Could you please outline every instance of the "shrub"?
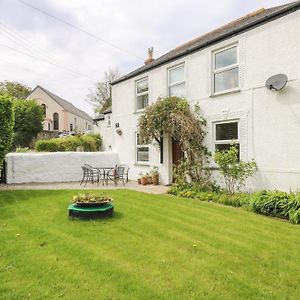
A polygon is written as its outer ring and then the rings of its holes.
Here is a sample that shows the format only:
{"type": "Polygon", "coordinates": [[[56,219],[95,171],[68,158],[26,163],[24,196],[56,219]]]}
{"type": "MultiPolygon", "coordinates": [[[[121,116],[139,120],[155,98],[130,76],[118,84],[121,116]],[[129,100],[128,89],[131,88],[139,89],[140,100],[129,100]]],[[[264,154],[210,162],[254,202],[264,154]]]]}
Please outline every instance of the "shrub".
{"type": "Polygon", "coordinates": [[[238,150],[236,146],[232,145],[229,150],[223,151],[216,151],[214,157],[217,164],[219,165],[221,173],[224,177],[226,187],[228,194],[233,194],[240,190],[240,188],[246,183],[244,183],[247,178],[253,175],[257,168],[255,161],[247,162],[239,161],[238,154],[238,150]]]}
{"type": "Polygon", "coordinates": [[[16,153],[24,153],[29,151],[29,147],[17,147],[16,149],[16,153]]]}
{"type": "Polygon", "coordinates": [[[54,138],[47,140],[40,140],[35,143],[35,149],[40,152],[57,152],[72,151],[76,151],[79,149],[86,152],[97,151],[101,145],[101,139],[100,135],[95,134],[91,135],[75,136],[66,137],[62,138],[54,138]]]}
{"type": "Polygon", "coordinates": [[[204,201],[212,202],[235,207],[244,207],[256,213],[288,220],[293,224],[300,224],[300,193],[290,193],[275,191],[263,191],[255,193],[251,195],[246,193],[240,193],[232,194],[216,192],[209,192],[197,191],[196,187],[192,185],[186,184],[185,185],[173,184],[168,191],[168,193],[182,197],[198,199],[204,201]]]}
{"type": "Polygon", "coordinates": [[[299,224],[300,222],[300,193],[289,193],[277,191],[264,191],[253,194],[251,198],[250,207],[251,210],[257,213],[265,215],[270,216],[286,219],[292,223],[299,224]]]}
{"type": "Polygon", "coordinates": [[[5,157],[11,146],[13,138],[14,116],[13,107],[11,99],[9,97],[0,95],[0,149],[0,170],[1,172],[3,162],[5,157]]]}

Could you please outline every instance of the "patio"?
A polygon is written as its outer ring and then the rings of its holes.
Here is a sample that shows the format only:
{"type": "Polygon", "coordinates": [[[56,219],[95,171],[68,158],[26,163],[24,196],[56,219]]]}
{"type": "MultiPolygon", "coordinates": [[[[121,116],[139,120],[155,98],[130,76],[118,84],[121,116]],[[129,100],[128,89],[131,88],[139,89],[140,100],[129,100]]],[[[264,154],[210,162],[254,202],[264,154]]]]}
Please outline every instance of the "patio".
{"type": "Polygon", "coordinates": [[[85,187],[78,182],[69,182],[61,183],[63,182],[55,183],[37,183],[15,184],[10,184],[8,185],[4,184],[0,184],[0,190],[72,190],[76,189],[89,190],[93,189],[94,190],[123,189],[127,189],[142,192],[153,194],[161,194],[166,193],[168,187],[161,185],[156,186],[152,185],[148,185],[144,186],[140,185],[135,181],[130,181],[124,185],[121,183],[116,186],[113,182],[109,182],[108,185],[96,184],[88,183],[85,187]]]}

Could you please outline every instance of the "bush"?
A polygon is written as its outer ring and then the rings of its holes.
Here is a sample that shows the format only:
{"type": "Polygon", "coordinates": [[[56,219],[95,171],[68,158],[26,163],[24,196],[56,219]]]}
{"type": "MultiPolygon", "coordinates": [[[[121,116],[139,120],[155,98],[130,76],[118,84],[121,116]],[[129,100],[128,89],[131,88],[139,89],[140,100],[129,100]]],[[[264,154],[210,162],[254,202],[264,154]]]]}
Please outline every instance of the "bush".
{"type": "Polygon", "coordinates": [[[233,194],[240,190],[241,187],[244,186],[244,183],[247,178],[253,175],[257,168],[255,161],[247,162],[239,161],[238,154],[238,148],[234,145],[232,145],[229,150],[221,151],[216,151],[214,157],[217,164],[219,165],[221,173],[224,177],[226,187],[228,194],[233,194]]]}
{"type": "Polygon", "coordinates": [[[202,201],[214,202],[230,206],[239,207],[248,205],[249,201],[249,194],[244,193],[240,193],[233,195],[228,194],[215,191],[208,192],[199,190],[197,186],[190,184],[183,185],[173,184],[168,191],[168,193],[182,197],[198,199],[202,201]]]}
{"type": "Polygon", "coordinates": [[[99,151],[101,144],[101,139],[100,135],[94,134],[90,134],[92,135],[74,136],[67,137],[61,138],[54,138],[47,140],[40,140],[35,143],[35,149],[40,152],[55,152],[76,151],[79,149],[86,152],[99,151]]]}
{"type": "Polygon", "coordinates": [[[13,107],[11,99],[9,97],[0,95],[0,149],[0,170],[1,172],[3,162],[5,157],[11,146],[13,138],[14,116],[13,107]]]}
{"type": "Polygon", "coordinates": [[[286,219],[295,224],[300,224],[300,193],[290,193],[275,191],[262,191],[252,195],[250,205],[250,209],[255,212],[260,214],[286,219]]]}

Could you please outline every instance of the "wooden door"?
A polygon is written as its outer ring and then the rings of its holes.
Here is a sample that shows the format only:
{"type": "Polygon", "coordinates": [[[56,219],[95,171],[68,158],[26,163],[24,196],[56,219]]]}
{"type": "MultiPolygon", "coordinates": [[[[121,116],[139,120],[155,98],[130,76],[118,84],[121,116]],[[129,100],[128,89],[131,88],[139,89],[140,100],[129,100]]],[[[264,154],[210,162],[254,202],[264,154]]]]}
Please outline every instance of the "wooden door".
{"type": "Polygon", "coordinates": [[[182,148],[179,142],[174,140],[172,140],[172,164],[174,165],[178,165],[183,158],[183,153],[182,148]]]}

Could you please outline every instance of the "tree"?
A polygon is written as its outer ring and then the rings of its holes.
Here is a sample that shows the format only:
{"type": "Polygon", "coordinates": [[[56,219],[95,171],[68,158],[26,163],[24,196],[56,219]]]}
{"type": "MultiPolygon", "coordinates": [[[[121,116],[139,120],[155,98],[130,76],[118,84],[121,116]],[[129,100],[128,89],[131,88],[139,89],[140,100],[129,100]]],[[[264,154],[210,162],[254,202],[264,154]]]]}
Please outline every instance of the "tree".
{"type": "Polygon", "coordinates": [[[13,138],[14,115],[11,99],[7,96],[4,96],[0,95],[0,121],[1,119],[0,126],[0,170],[1,172],[3,162],[5,157],[11,146],[13,138]]]}
{"type": "Polygon", "coordinates": [[[39,132],[41,132],[43,128],[42,123],[44,119],[44,112],[42,107],[33,100],[25,100],[27,101],[19,100],[14,100],[13,103],[15,115],[14,136],[14,147],[19,147],[17,146],[25,147],[29,146],[33,138],[35,138],[39,132]]]}
{"type": "Polygon", "coordinates": [[[13,82],[5,80],[6,81],[0,82],[0,95],[7,95],[15,99],[24,99],[29,95],[32,90],[32,89],[22,84],[17,82],[13,82]]]}
{"type": "Polygon", "coordinates": [[[95,86],[95,90],[89,94],[87,96],[87,101],[94,106],[94,109],[96,113],[100,113],[104,111],[111,106],[111,87],[110,83],[116,80],[121,77],[121,72],[117,69],[110,69],[104,73],[104,76],[102,81],[96,83],[95,86]]]}

